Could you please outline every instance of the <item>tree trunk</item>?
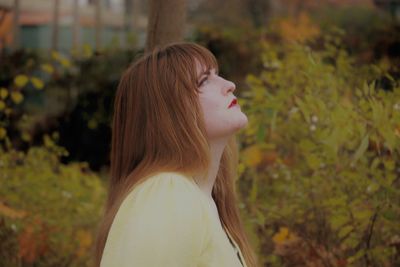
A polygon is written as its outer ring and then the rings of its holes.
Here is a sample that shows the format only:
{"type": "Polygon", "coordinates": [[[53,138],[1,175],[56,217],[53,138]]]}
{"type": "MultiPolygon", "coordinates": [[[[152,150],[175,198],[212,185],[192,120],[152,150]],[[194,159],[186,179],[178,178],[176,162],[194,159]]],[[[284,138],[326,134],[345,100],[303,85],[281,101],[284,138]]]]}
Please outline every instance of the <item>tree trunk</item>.
{"type": "Polygon", "coordinates": [[[73,49],[77,49],[79,47],[79,43],[80,39],[79,40],[80,28],[79,7],[79,5],[78,0],[73,0],[73,19],[72,38],[72,45],[73,49]]]}
{"type": "Polygon", "coordinates": [[[13,13],[13,46],[12,44],[13,50],[17,50],[19,48],[20,44],[20,27],[19,23],[20,11],[20,0],[14,0],[13,13]]]}
{"type": "Polygon", "coordinates": [[[102,23],[101,19],[102,13],[101,15],[102,9],[102,7],[101,0],[95,0],[95,47],[97,51],[101,49],[102,43],[102,23]]]}
{"type": "Polygon", "coordinates": [[[131,28],[132,30],[136,30],[138,29],[138,25],[139,19],[141,13],[140,6],[140,1],[138,0],[131,0],[132,2],[132,11],[131,28]]]}
{"type": "Polygon", "coordinates": [[[128,49],[132,49],[133,48],[128,45],[132,45],[130,39],[132,35],[137,34],[138,28],[138,21],[140,14],[140,0],[125,0],[124,3],[124,11],[125,9],[124,16],[124,48],[128,49]]]}
{"type": "Polygon", "coordinates": [[[149,19],[147,33],[146,50],[149,51],[157,46],[161,46],[173,42],[182,41],[185,27],[186,17],[186,0],[174,0],[164,1],[154,0],[150,0],[149,13],[149,19]]]}
{"type": "Polygon", "coordinates": [[[58,50],[59,31],[59,16],[60,0],[54,0],[53,13],[52,33],[52,50],[58,50]]]}
{"type": "Polygon", "coordinates": [[[125,10],[125,15],[126,17],[125,22],[128,30],[130,31],[134,31],[137,29],[139,14],[140,16],[140,0],[125,0],[124,6],[125,10]]]}

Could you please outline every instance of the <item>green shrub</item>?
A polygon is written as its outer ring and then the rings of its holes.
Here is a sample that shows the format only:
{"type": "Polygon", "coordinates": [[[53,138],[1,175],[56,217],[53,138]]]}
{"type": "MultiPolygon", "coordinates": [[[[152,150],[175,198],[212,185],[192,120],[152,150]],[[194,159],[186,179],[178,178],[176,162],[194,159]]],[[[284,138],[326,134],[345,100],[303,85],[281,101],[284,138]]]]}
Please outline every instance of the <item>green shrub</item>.
{"type": "Polygon", "coordinates": [[[75,163],[67,165],[61,164],[59,158],[66,151],[55,145],[50,137],[45,136],[43,147],[32,147],[25,153],[10,149],[6,151],[0,149],[0,254],[0,266],[89,266],[90,259],[89,254],[93,241],[96,228],[105,196],[105,190],[98,176],[89,170],[86,163],[75,163]]]}
{"type": "MultiPolygon", "coordinates": [[[[1,55],[0,73],[0,143],[4,143],[5,136],[9,136],[8,137],[15,148],[24,149],[35,143],[33,139],[36,124],[45,124],[48,118],[64,111],[67,101],[69,95],[68,88],[63,90],[54,90],[49,86],[76,70],[69,58],[56,52],[49,53],[48,57],[43,54],[23,50],[19,50],[13,53],[1,55]]],[[[42,140],[42,136],[40,135],[39,144],[42,140]]]]}
{"type": "Polygon", "coordinates": [[[278,46],[265,43],[263,56],[264,68],[260,75],[249,75],[247,79],[250,89],[242,94],[244,99],[241,103],[249,119],[249,127],[241,134],[242,155],[240,187],[248,217],[247,226],[253,230],[253,241],[258,244],[262,262],[268,266],[333,266],[396,266],[400,264],[399,240],[400,202],[400,83],[390,78],[393,90],[382,90],[373,81],[386,74],[377,66],[354,66],[352,58],[334,43],[328,43],[322,52],[313,52],[307,47],[291,45],[278,46]]]}
{"type": "Polygon", "coordinates": [[[98,170],[108,163],[110,132],[109,128],[112,112],[112,106],[114,95],[121,73],[135,57],[138,52],[137,50],[120,51],[109,50],[94,54],[90,47],[85,46],[81,54],[64,55],[56,52],[42,53],[21,50],[14,53],[1,55],[0,74],[0,144],[4,142],[4,137],[8,136],[14,147],[20,150],[26,150],[31,146],[41,144],[43,135],[55,131],[60,135],[59,144],[67,149],[69,153],[67,157],[61,157],[64,163],[72,161],[84,161],[89,163],[91,169],[98,170]]]}

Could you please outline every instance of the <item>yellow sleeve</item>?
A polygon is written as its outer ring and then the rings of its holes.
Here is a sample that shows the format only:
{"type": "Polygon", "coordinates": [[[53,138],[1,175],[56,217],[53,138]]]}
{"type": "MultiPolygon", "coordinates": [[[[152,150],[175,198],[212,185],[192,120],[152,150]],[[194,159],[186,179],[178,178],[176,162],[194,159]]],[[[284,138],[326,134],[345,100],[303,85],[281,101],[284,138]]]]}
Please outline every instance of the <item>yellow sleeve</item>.
{"type": "MultiPolygon", "coordinates": [[[[112,260],[112,266],[125,267],[184,267],[197,266],[197,262],[205,244],[208,226],[203,204],[199,198],[199,193],[195,189],[195,184],[178,174],[170,173],[155,175],[138,187],[132,198],[128,198],[128,202],[119,215],[118,219],[122,228],[118,239],[111,240],[114,248],[118,248],[118,258],[112,260]]],[[[101,267],[112,267],[107,265],[101,267]]]]}

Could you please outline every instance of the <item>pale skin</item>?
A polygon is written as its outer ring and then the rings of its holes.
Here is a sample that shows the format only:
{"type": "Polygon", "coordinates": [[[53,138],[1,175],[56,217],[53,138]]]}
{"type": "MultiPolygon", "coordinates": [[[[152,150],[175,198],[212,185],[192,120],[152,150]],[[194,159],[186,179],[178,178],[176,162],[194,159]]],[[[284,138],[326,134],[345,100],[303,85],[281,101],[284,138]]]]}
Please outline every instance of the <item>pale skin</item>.
{"type": "Polygon", "coordinates": [[[210,145],[210,151],[211,161],[207,174],[201,174],[194,176],[195,181],[206,196],[212,199],[212,189],[214,185],[218,171],[223,151],[230,137],[239,130],[247,125],[248,121],[247,117],[240,109],[238,104],[230,107],[232,100],[236,99],[233,93],[236,88],[234,83],[219,76],[214,69],[206,70],[198,64],[197,69],[199,80],[199,87],[200,91],[199,98],[199,102],[203,112],[208,140],[210,145]]]}

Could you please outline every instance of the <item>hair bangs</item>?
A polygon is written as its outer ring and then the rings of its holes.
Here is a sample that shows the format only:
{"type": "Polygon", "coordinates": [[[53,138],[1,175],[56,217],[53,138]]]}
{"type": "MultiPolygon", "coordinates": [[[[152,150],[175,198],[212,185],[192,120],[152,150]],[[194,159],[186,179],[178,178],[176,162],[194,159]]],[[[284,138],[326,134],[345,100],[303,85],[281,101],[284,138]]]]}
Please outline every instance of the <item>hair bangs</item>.
{"type": "Polygon", "coordinates": [[[215,69],[217,73],[219,68],[217,61],[215,57],[210,51],[203,47],[199,45],[192,43],[178,43],[174,45],[170,45],[165,48],[164,53],[168,55],[172,55],[178,61],[182,64],[172,64],[175,66],[179,66],[180,70],[179,73],[183,72],[187,74],[190,81],[190,87],[195,89],[198,93],[198,81],[199,77],[197,68],[199,64],[203,68],[202,72],[212,69],[215,69]]]}
{"type": "Polygon", "coordinates": [[[199,89],[197,85],[198,83],[199,78],[200,78],[197,72],[197,66],[196,61],[203,68],[201,72],[202,73],[207,71],[211,69],[215,69],[215,70],[218,74],[218,69],[219,69],[217,61],[214,55],[208,50],[200,46],[196,45],[194,45],[191,49],[190,53],[192,56],[192,62],[193,60],[191,71],[191,78],[195,81],[196,87],[196,92],[199,89]]]}

